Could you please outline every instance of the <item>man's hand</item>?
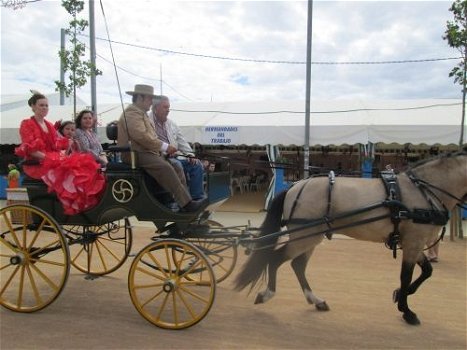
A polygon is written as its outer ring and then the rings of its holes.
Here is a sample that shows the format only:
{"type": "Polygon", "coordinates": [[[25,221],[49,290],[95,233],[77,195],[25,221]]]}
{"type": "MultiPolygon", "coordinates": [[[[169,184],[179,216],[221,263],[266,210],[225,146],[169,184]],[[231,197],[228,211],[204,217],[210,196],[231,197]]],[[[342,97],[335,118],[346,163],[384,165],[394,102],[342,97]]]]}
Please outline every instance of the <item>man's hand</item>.
{"type": "Polygon", "coordinates": [[[201,161],[197,158],[193,157],[189,157],[187,158],[190,164],[192,165],[201,164],[201,161]]]}
{"type": "Polygon", "coordinates": [[[166,153],[170,156],[177,152],[178,150],[177,148],[172,145],[168,145],[168,147],[166,151],[166,153]]]}

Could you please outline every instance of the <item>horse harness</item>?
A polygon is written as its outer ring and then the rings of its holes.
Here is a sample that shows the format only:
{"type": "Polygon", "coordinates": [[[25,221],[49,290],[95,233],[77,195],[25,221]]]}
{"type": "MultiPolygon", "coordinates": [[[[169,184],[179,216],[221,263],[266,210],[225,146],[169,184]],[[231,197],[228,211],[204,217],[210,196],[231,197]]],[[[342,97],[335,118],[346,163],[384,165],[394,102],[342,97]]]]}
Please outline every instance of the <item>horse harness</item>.
{"type": "MultiPolygon", "coordinates": [[[[444,204],[431,188],[438,190],[458,200],[460,200],[445,191],[427,182],[416,177],[412,170],[408,170],[406,173],[411,181],[420,191],[430,206],[430,209],[417,209],[409,210],[402,202],[402,197],[397,176],[392,169],[381,172],[381,178],[385,187],[387,197],[383,202],[349,212],[340,214],[333,217],[331,216],[332,198],[332,194],[336,178],[334,172],[330,171],[328,175],[329,182],[328,191],[326,213],[321,219],[315,220],[311,220],[292,218],[300,197],[305,187],[305,185],[300,189],[295,199],[290,212],[289,219],[282,222],[283,226],[289,223],[300,224],[304,224],[309,227],[325,224],[328,228],[318,233],[322,233],[330,240],[334,231],[368,223],[388,218],[390,218],[394,228],[389,234],[386,242],[386,246],[393,251],[393,257],[396,258],[396,252],[400,245],[400,236],[399,225],[401,220],[411,219],[414,223],[425,224],[430,224],[438,226],[445,226],[449,219],[449,213],[444,204]],[[380,207],[386,207],[391,211],[389,215],[380,216],[360,221],[355,223],[337,227],[331,225],[335,220],[369,211],[380,207]]],[[[445,231],[444,227],[439,240],[443,238],[445,231]]]]}

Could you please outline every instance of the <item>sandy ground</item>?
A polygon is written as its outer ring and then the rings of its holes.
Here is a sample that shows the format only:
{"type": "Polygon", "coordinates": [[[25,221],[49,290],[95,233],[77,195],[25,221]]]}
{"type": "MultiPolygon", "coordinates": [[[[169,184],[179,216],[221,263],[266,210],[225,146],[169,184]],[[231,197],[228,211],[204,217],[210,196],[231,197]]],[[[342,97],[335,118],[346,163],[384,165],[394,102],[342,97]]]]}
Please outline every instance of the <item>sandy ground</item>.
{"type": "MultiPolygon", "coordinates": [[[[331,241],[326,241],[318,247],[309,264],[307,275],[315,293],[328,302],[331,312],[319,312],[306,303],[289,264],[285,264],[279,271],[277,295],[264,305],[253,305],[255,294],[237,293],[232,290],[233,276],[218,285],[214,304],[208,315],[198,324],[188,329],[177,331],[163,330],[151,324],[139,315],[130,301],[127,284],[129,261],[113,274],[93,280],[84,279],[84,275],[73,269],[63,292],[55,302],[42,311],[32,314],[17,313],[0,308],[0,346],[1,350],[20,349],[463,349],[467,348],[466,305],[466,240],[451,241],[447,238],[440,246],[440,262],[434,265],[433,276],[408,301],[423,323],[414,327],[406,324],[391,299],[393,290],[399,286],[400,255],[395,261],[384,246],[340,237],[336,235],[331,241]]],[[[246,223],[249,219],[253,226],[260,224],[265,215],[254,206],[252,197],[245,202],[227,203],[212,217],[226,226],[246,223]],[[245,211],[230,211],[239,206],[245,211]]],[[[147,244],[154,231],[153,227],[146,223],[135,223],[133,251],[137,251],[147,244]]],[[[245,258],[242,247],[234,276],[245,258]]]]}

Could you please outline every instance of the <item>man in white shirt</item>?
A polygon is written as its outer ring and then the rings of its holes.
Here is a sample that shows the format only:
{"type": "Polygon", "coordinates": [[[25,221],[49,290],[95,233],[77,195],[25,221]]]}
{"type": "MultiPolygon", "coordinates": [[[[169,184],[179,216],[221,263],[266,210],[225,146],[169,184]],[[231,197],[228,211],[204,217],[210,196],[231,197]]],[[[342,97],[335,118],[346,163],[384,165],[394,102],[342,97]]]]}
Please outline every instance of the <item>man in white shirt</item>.
{"type": "Polygon", "coordinates": [[[169,160],[177,171],[183,171],[186,176],[187,184],[190,193],[193,199],[197,200],[205,197],[203,182],[204,173],[204,169],[200,160],[194,157],[193,149],[185,139],[178,125],[172,120],[167,118],[170,111],[170,102],[168,97],[164,96],[158,96],[153,99],[152,110],[148,112],[148,116],[156,131],[157,136],[161,141],[173,146],[184,154],[190,156],[185,159],[176,159],[173,155],[169,155],[169,160]]]}

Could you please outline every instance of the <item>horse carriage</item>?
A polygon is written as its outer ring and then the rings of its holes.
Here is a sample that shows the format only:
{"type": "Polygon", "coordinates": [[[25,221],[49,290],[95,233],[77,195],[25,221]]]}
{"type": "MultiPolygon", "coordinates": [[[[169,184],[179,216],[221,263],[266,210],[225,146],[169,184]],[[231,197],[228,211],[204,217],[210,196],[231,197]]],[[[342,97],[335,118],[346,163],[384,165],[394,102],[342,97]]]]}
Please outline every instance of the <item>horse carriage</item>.
{"type": "MultiPolygon", "coordinates": [[[[0,210],[0,304],[13,311],[29,313],[43,309],[57,299],[66,284],[71,266],[86,274],[86,278],[94,278],[112,273],[122,266],[130,255],[134,229],[130,221],[131,217],[154,223],[156,231],[151,243],[136,254],[132,261],[128,277],[129,294],[136,309],[145,319],[159,327],[171,329],[182,329],[194,325],[206,316],[214,301],[217,283],[226,279],[233,271],[237,258],[238,237],[246,234],[246,226],[225,227],[210,219],[210,214],[230,196],[230,174],[229,165],[226,160],[219,171],[206,174],[206,187],[209,203],[202,211],[188,213],[176,211],[168,206],[171,196],[141,169],[117,162],[110,162],[105,172],[106,187],[98,205],[76,215],[65,215],[61,204],[53,193],[48,193],[47,186],[42,181],[26,179],[22,184],[27,190],[30,204],[12,204],[0,210]]],[[[115,155],[124,150],[111,145],[108,150],[115,155]]]]}
{"type": "Polygon", "coordinates": [[[138,312],[148,321],[161,328],[182,329],[196,324],[206,316],[213,304],[217,283],[227,278],[232,272],[236,262],[238,244],[245,246],[251,253],[235,281],[235,289],[253,288],[263,276],[267,276],[267,288],[256,296],[255,303],[264,303],[275,294],[277,269],[289,259],[307,301],[321,311],[329,310],[327,302],[313,294],[305,275],[305,268],[316,246],[326,237],[331,238],[333,231],[357,239],[386,244],[396,254],[397,249],[402,249],[401,285],[394,292],[393,298],[407,323],[414,325],[420,323],[416,314],[409,308],[407,300],[432,273],[431,265],[422,252],[425,244],[448,221],[448,211],[464,201],[467,193],[467,154],[463,152],[419,163],[398,176],[391,175],[385,185],[378,179],[315,177],[299,181],[290,189],[279,194],[272,202],[260,230],[244,226],[225,227],[209,219],[209,212],[230,195],[230,172],[226,171],[209,174],[207,183],[210,206],[202,213],[185,213],[173,212],[163,204],[162,194],[154,196],[142,170],[118,164],[108,168],[106,190],[99,205],[75,216],[65,216],[55,197],[39,182],[26,183],[31,205],[11,205],[0,210],[1,229],[0,236],[0,304],[13,311],[32,312],[43,309],[58,297],[66,283],[71,265],[91,277],[108,274],[121,266],[129,256],[132,240],[132,227],[128,218],[134,216],[139,220],[154,222],[158,232],[151,243],[136,254],[129,269],[128,286],[131,299],[138,312]],[[421,268],[421,275],[412,282],[415,264],[421,268]]]}

